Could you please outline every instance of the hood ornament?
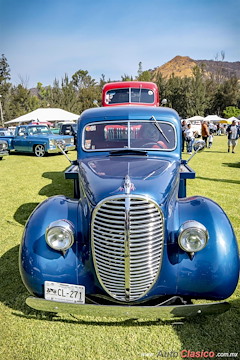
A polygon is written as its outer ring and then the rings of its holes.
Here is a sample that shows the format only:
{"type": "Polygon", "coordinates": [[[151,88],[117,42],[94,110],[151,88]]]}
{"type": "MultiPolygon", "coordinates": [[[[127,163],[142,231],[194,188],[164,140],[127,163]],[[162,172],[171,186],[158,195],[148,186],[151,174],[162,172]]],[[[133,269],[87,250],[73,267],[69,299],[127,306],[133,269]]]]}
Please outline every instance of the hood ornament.
{"type": "Polygon", "coordinates": [[[133,183],[132,183],[130,178],[129,175],[126,175],[124,183],[124,186],[125,194],[130,194],[131,190],[135,190],[135,187],[133,183]]]}
{"type": "Polygon", "coordinates": [[[126,175],[124,179],[124,183],[123,186],[121,186],[113,192],[111,193],[120,192],[118,191],[123,192],[124,190],[125,194],[130,194],[130,192],[136,189],[134,184],[132,183],[130,178],[129,175],[126,175]]]}

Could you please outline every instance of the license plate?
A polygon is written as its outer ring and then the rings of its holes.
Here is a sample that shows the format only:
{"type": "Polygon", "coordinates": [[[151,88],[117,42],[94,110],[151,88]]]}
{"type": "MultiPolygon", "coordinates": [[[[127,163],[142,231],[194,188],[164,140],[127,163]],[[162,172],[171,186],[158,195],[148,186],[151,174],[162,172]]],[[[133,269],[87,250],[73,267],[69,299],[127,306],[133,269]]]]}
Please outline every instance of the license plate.
{"type": "Polygon", "coordinates": [[[48,300],[62,302],[71,303],[84,304],[85,302],[85,287],[80,285],[76,285],[70,284],[45,281],[44,285],[45,299],[48,300]]]}

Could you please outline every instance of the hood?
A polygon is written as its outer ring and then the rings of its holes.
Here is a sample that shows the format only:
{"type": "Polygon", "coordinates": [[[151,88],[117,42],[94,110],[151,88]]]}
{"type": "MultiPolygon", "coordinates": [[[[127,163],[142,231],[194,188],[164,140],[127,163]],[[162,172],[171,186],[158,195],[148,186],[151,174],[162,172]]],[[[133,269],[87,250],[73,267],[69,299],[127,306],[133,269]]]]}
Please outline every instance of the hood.
{"type": "Polygon", "coordinates": [[[71,138],[74,136],[64,135],[58,135],[51,133],[53,134],[44,134],[40,135],[42,134],[29,135],[29,137],[36,138],[36,137],[42,139],[50,139],[59,140],[71,138]]]}
{"type": "Polygon", "coordinates": [[[138,195],[146,195],[153,199],[160,204],[163,204],[173,188],[178,180],[180,162],[175,160],[132,156],[121,156],[119,157],[89,158],[84,160],[79,163],[80,175],[84,188],[89,199],[94,206],[100,201],[106,197],[125,193],[124,185],[126,177],[130,180],[130,193],[138,195]]]}

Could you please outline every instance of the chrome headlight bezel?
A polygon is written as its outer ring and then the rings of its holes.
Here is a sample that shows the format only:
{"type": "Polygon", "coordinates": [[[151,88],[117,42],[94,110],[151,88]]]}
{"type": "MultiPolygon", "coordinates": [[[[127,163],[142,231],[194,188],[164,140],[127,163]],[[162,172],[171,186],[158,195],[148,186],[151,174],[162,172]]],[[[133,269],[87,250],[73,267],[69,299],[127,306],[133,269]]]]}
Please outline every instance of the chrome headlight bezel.
{"type": "Polygon", "coordinates": [[[178,243],[181,249],[189,253],[194,253],[200,251],[205,248],[208,242],[209,236],[209,234],[205,226],[199,222],[198,222],[194,220],[190,220],[183,223],[179,230],[178,241],[178,243]]]}
{"type": "Polygon", "coordinates": [[[2,146],[2,150],[7,150],[8,148],[8,143],[5,141],[3,141],[1,142],[2,146]]]}
{"type": "Polygon", "coordinates": [[[63,252],[67,250],[73,245],[74,241],[74,228],[72,223],[67,220],[61,219],[63,220],[58,220],[51,223],[50,224],[47,228],[45,234],[45,238],[46,242],[52,249],[63,252]]]}

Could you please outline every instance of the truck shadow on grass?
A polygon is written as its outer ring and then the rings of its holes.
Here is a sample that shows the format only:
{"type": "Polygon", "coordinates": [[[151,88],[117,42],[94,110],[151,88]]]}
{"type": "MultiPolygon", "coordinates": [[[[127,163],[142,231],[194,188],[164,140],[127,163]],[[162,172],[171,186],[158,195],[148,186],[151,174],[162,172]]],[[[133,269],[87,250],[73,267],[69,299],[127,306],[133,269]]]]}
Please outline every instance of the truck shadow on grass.
{"type": "Polygon", "coordinates": [[[45,186],[39,191],[39,195],[47,196],[48,197],[56,195],[64,195],[67,197],[73,197],[73,181],[71,180],[66,180],[64,177],[64,172],[46,172],[42,174],[42,177],[48,179],[52,180],[52,183],[45,186]]]}
{"type": "MultiPolygon", "coordinates": [[[[67,181],[64,178],[64,174],[61,172],[47,172],[42,174],[42,177],[52,180],[51,184],[49,184],[40,189],[39,194],[40,195],[49,197],[57,195],[63,195],[72,198],[73,196],[73,183],[71,180],[67,181]]],[[[25,225],[28,218],[32,212],[40,203],[25,203],[20,206],[16,211],[14,215],[15,220],[22,225],[25,225]]]]}
{"type": "Polygon", "coordinates": [[[236,168],[240,168],[240,162],[235,162],[237,163],[222,163],[223,166],[228,167],[236,168]]]}
{"type": "Polygon", "coordinates": [[[240,181],[238,180],[225,179],[217,178],[210,178],[198,176],[197,175],[196,179],[205,180],[213,181],[218,182],[222,182],[232,184],[240,184],[240,181]]]}

